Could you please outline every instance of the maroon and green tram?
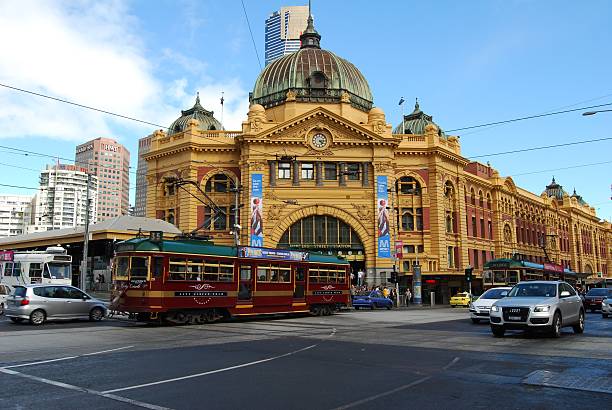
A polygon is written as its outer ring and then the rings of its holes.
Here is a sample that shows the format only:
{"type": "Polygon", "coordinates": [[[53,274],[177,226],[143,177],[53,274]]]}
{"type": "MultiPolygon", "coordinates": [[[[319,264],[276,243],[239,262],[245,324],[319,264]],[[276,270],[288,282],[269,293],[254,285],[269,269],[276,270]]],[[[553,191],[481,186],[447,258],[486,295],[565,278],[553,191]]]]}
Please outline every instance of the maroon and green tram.
{"type": "Polygon", "coordinates": [[[141,320],[182,324],[196,324],[212,322],[228,317],[267,314],[309,312],[315,315],[329,315],[339,308],[350,304],[349,262],[337,257],[292,250],[248,247],[236,247],[216,245],[209,241],[189,240],[167,240],[153,241],[148,238],[135,238],[117,244],[113,268],[113,292],[111,298],[111,309],[134,314],[141,320]]]}

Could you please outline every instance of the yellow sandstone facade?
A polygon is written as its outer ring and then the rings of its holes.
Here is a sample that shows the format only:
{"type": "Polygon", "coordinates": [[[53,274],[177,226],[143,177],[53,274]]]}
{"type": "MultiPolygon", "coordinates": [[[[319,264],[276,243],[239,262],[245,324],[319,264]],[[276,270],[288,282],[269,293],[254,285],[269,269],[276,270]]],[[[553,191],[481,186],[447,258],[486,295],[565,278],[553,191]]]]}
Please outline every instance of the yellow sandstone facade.
{"type": "Polygon", "coordinates": [[[417,106],[394,131],[382,110],[373,106],[367,82],[352,64],[319,47],[320,38],[310,21],[300,51],[280,59],[266,67],[256,82],[249,111],[240,131],[226,131],[198,101],[167,130],[154,132],[147,156],[147,215],[173,222],[181,231],[211,235],[216,244],[234,244],[234,207],[239,203],[238,238],[242,245],[252,244],[253,233],[260,233],[265,247],[296,247],[343,255],[352,263],[354,271],[364,270],[368,284],[385,283],[395,263],[405,286],[411,279],[413,262],[419,261],[425,279],[430,278],[431,285],[424,283],[424,292],[437,291],[446,301],[450,294],[465,288],[464,269],[471,264],[479,276],[486,261],[519,253],[540,264],[547,259],[579,272],[607,276],[612,265],[612,227],[608,221],[600,221],[592,208],[576,195],[569,196],[554,180],[540,197],[516,186],[510,177],[502,177],[490,166],[469,161],[461,155],[458,137],[448,136],[417,106]],[[378,255],[381,203],[377,187],[380,176],[387,178],[386,208],[391,251],[402,250],[399,260],[378,255]],[[261,201],[253,188],[261,177],[261,201]]]}

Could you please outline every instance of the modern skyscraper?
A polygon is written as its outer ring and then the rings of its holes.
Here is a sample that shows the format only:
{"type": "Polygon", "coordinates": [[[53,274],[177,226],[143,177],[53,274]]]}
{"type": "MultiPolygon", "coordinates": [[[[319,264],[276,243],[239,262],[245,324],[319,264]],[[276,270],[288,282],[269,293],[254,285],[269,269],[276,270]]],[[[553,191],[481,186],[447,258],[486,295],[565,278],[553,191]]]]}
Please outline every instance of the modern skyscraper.
{"type": "Polygon", "coordinates": [[[308,6],[288,6],[282,8],[278,11],[273,12],[266,20],[265,37],[265,59],[266,65],[278,58],[296,51],[300,48],[300,36],[306,28],[308,15],[309,15],[308,6]]]}
{"type": "MultiPolygon", "coordinates": [[[[41,173],[40,178],[39,189],[32,203],[32,218],[26,222],[27,233],[60,229],[85,225],[87,210],[87,186],[88,176],[86,168],[70,165],[59,164],[54,166],[48,166],[41,173]]],[[[89,223],[95,223],[97,215],[97,191],[98,181],[96,177],[92,175],[89,185],[89,197],[91,202],[89,223]]]]}
{"type": "Polygon", "coordinates": [[[89,169],[90,173],[98,178],[97,217],[98,222],[114,217],[128,214],[129,204],[129,174],[130,154],[128,150],[116,141],[108,138],[98,138],[77,146],[75,158],[75,165],[89,169]]]}
{"type": "Polygon", "coordinates": [[[0,237],[14,236],[24,234],[24,220],[29,216],[31,207],[32,200],[32,196],[14,195],[0,195],[0,237]]]}
{"type": "Polygon", "coordinates": [[[143,157],[147,153],[149,152],[151,145],[152,135],[139,139],[138,152],[138,160],[136,182],[135,204],[134,211],[134,216],[142,217],[146,216],[146,203],[147,181],[146,175],[147,171],[147,164],[143,157]]]}

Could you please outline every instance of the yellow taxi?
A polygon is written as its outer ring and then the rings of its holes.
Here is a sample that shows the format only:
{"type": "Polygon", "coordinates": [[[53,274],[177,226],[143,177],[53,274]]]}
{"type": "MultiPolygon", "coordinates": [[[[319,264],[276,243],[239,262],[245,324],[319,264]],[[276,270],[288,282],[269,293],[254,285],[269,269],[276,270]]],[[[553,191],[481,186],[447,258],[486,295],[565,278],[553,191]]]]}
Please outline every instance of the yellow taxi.
{"type": "Polygon", "coordinates": [[[469,293],[465,292],[461,292],[454,295],[456,296],[451,297],[450,302],[451,307],[455,307],[459,306],[468,307],[472,300],[472,296],[469,293]]]}

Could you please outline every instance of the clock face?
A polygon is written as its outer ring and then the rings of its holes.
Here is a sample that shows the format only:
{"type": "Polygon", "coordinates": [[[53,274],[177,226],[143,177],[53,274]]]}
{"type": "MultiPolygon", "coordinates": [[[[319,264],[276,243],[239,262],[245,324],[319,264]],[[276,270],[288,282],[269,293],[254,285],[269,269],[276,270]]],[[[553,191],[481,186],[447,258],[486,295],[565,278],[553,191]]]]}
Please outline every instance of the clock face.
{"type": "Polygon", "coordinates": [[[323,148],[327,145],[328,141],[328,140],[327,136],[321,133],[318,133],[312,136],[312,146],[316,148],[323,148]]]}

